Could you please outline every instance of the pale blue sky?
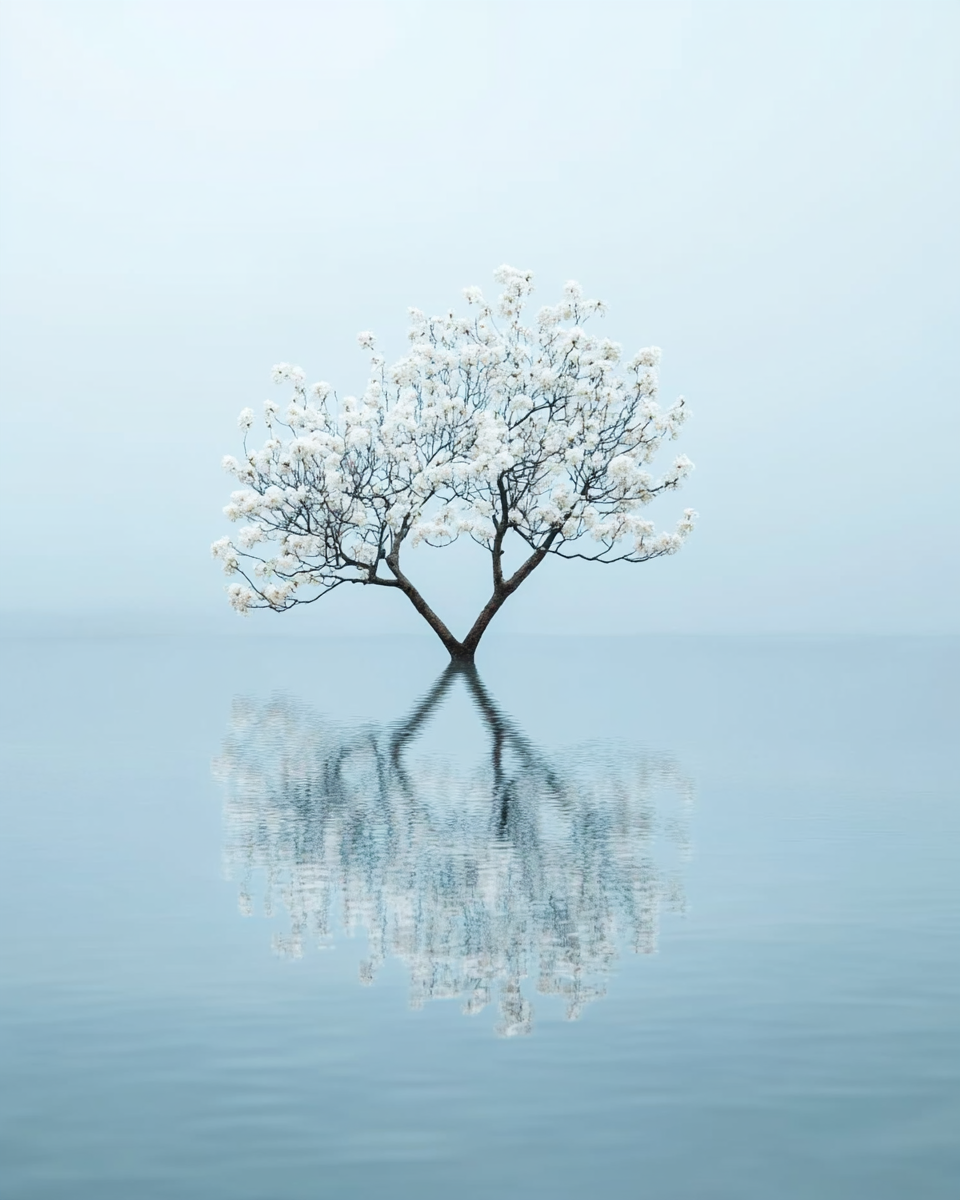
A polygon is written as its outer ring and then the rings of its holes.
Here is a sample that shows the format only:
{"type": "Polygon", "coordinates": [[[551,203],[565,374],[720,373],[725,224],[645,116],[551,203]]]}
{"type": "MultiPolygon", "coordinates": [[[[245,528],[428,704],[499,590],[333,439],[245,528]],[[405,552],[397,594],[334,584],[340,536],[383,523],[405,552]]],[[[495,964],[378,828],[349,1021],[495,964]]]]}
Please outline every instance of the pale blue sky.
{"type": "MultiPolygon", "coordinates": [[[[218,461],[238,446],[235,413],[271,395],[270,365],[288,359],[347,393],[362,386],[365,360],[353,337],[373,328],[388,352],[402,349],[406,307],[444,308],[504,261],[535,271],[544,303],[572,276],[611,305],[603,330],[627,346],[662,345],[664,392],[686,394],[692,416],[679,446],[698,466],[684,491],[655,514],[668,524],[687,502],[701,512],[700,527],[678,558],[620,569],[549,564],[497,618],[500,631],[941,632],[957,630],[958,248],[958,7],[948,4],[478,4],[88,3],[6,4],[3,22],[3,598],[5,612],[162,613],[232,621],[208,544],[228,528],[219,511],[231,487],[218,461]]],[[[259,625],[290,621],[302,632],[418,630],[399,596],[352,588],[293,616],[254,615],[259,625]]],[[[419,552],[410,568],[446,618],[462,626],[483,596],[482,562],[469,555],[419,552]]]]}

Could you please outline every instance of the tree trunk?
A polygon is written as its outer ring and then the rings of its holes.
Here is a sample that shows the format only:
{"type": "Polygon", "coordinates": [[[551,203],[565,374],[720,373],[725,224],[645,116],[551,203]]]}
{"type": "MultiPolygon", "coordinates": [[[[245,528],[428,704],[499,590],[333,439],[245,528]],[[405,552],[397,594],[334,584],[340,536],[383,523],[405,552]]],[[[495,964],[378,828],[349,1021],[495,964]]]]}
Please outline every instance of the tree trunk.
{"type": "Polygon", "coordinates": [[[544,543],[524,562],[510,578],[496,584],[493,594],[479,615],[471,629],[462,643],[463,657],[471,661],[482,637],[493,618],[506,601],[545,558],[556,535],[556,531],[552,531],[548,536],[544,543]]]}
{"type": "Polygon", "coordinates": [[[493,618],[506,601],[545,558],[558,531],[554,530],[509,579],[504,580],[495,564],[495,584],[493,593],[462,642],[458,640],[399,567],[399,545],[384,559],[395,580],[394,586],[399,587],[438,636],[450,655],[452,663],[467,665],[473,663],[476,650],[483,635],[493,618]]]}
{"type": "Polygon", "coordinates": [[[399,553],[397,547],[386,559],[386,563],[396,580],[396,584],[409,599],[418,613],[424,618],[440,639],[454,662],[468,657],[472,661],[473,655],[472,650],[468,656],[464,656],[464,646],[452,633],[443,621],[432,609],[417,589],[403,573],[399,565],[399,553]]]}

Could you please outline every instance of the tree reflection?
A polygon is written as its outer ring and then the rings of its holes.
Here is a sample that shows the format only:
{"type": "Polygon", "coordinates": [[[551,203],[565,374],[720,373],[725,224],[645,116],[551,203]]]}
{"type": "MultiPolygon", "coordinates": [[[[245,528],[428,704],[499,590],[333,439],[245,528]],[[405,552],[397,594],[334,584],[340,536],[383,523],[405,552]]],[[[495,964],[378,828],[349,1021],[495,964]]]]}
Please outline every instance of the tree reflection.
{"type": "Polygon", "coordinates": [[[368,983],[389,954],[400,957],[410,968],[412,1005],[420,1007],[427,998],[462,997],[464,1012],[475,1013],[497,1000],[500,1035],[529,1033],[533,1011],[523,981],[533,978],[537,992],[564,997],[568,1019],[577,1017],[587,1002],[600,995],[622,943],[643,954],[655,949],[660,910],[683,909],[680,871],[687,847],[687,816],[693,788],[670,759],[595,745],[554,755],[541,752],[498,707],[473,667],[452,663],[406,718],[391,725],[345,729],[286,699],[259,705],[238,701],[217,770],[225,785],[226,861],[229,875],[240,879],[240,911],[252,913],[254,880],[262,871],[264,910],[271,915],[278,897],[289,914],[290,932],[273,940],[277,951],[299,957],[308,941],[330,945],[337,922],[348,933],[366,929],[370,949],[360,975],[368,983]],[[464,683],[489,738],[489,755],[466,773],[448,760],[414,756],[413,743],[459,679],[464,683]]]}

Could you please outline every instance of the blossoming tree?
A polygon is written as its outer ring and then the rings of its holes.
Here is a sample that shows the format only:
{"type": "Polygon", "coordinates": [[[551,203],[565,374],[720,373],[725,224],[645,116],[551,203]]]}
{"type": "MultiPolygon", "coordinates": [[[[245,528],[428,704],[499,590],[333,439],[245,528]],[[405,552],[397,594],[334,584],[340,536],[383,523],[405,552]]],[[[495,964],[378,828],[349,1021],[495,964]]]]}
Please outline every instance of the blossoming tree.
{"type": "Polygon", "coordinates": [[[241,483],[224,512],[241,526],[234,538],[223,537],[211,548],[228,574],[243,577],[228,586],[231,603],[241,614],[258,607],[279,610],[314,601],[345,584],[390,587],[404,593],[456,661],[470,661],[486,629],[500,608],[549,554],[598,562],[641,562],[677,551],[693,527],[694,511],[686,509],[674,532],[657,532],[641,511],[655,496],[678,487],[693,465],[681,454],[659,478],[646,470],[665,439],[675,438],[685,415],[683,398],[664,411],[657,405],[659,349],[648,347],[623,364],[620,345],[587,331],[586,322],[605,306],[584,298],[579,284],[567,283],[560,304],[542,308],[532,323],[524,323],[524,300],[533,291],[531,273],[504,266],[494,274],[503,291],[494,310],[476,287],[464,290],[470,314],[429,317],[413,308],[409,352],[391,367],[376,351],[372,333],[360,333],[359,342],[371,355],[371,374],[363,396],[339,399],[326,382],[307,388],[303,371],[284,363],[274,369],[274,381],[293,387],[285,411],[268,400],[263,414],[269,437],[258,450],[247,444],[255,414],[245,408],[238,419],[244,434],[244,456],[224,458],[224,467],[241,483]],[[491,555],[492,594],[462,641],[455,636],[406,574],[400,558],[406,545],[447,546],[462,536],[470,537],[491,555]],[[512,540],[524,550],[519,566],[508,571],[504,558],[512,540]]]}

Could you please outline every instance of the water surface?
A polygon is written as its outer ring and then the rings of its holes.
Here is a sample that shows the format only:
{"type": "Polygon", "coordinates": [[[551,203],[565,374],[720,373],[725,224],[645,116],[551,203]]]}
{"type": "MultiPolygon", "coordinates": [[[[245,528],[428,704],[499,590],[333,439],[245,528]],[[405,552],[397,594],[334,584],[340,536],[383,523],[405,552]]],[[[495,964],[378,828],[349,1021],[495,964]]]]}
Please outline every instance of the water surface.
{"type": "Polygon", "coordinates": [[[3,1185],[15,1197],[217,1197],[579,1195],[678,1197],[947,1197],[960,1167],[958,768],[952,752],[960,646],[949,640],[491,639],[473,676],[446,673],[430,641],[180,637],[30,637],[5,641],[3,1052],[3,1185]]]}

